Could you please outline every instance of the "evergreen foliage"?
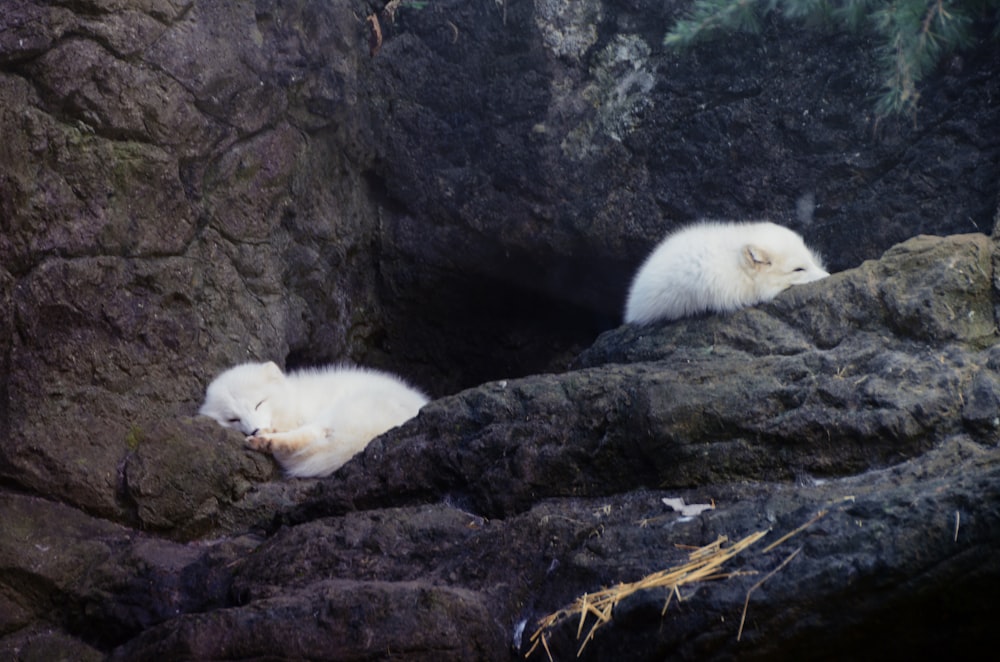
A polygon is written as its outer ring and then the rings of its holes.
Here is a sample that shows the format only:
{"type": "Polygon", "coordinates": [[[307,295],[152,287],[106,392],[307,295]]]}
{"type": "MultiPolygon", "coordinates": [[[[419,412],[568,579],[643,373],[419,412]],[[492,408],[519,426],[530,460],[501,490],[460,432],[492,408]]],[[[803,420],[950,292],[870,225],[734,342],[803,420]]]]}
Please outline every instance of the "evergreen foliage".
{"type": "Polygon", "coordinates": [[[876,104],[879,115],[914,111],[919,98],[918,83],[951,51],[970,47],[975,41],[973,30],[974,24],[991,22],[994,27],[992,38],[1000,37],[1000,0],[696,0],[686,16],[677,22],[664,38],[664,45],[679,48],[686,47],[721,34],[737,31],[759,34],[764,18],[773,12],[788,20],[846,28],[855,31],[869,31],[875,33],[885,91],[876,104]]]}

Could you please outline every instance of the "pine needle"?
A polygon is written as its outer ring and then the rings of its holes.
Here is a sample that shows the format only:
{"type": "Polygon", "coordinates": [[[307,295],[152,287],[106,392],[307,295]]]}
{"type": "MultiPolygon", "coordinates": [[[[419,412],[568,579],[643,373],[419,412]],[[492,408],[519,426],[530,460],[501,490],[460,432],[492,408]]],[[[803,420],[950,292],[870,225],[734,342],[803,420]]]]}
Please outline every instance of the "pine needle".
{"type": "MultiPolygon", "coordinates": [[[[800,546],[780,563],[780,564],[747,591],[744,607],[737,635],[737,641],[740,641],[742,634],[751,593],[758,588],[767,580],[788,564],[803,548],[800,546]]],[[[795,531],[799,531],[805,527],[801,527],[795,531]]]]}
{"type": "Polygon", "coordinates": [[[825,509],[820,511],[812,518],[804,524],[780,538],[766,547],[762,552],[763,553],[769,552],[787,540],[813,524],[827,514],[828,510],[825,509]]]}

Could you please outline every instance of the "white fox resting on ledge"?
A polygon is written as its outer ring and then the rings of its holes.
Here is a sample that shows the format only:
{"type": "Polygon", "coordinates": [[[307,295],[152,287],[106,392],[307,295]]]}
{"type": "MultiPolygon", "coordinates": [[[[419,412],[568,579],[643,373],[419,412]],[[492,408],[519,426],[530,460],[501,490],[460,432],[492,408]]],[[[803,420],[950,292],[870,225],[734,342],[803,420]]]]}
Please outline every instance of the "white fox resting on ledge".
{"type": "Polygon", "coordinates": [[[829,276],[818,255],[806,246],[801,236],[789,229],[770,222],[740,223],[701,222],[691,225],[666,236],[648,257],[635,276],[628,294],[625,313],[625,323],[645,324],[659,320],[673,320],[706,312],[729,312],[772,299],[792,285],[808,283],[829,276]]]}
{"type": "Polygon", "coordinates": [[[336,366],[298,371],[285,375],[274,362],[241,364],[223,372],[208,386],[204,403],[199,412],[216,420],[220,425],[238,430],[247,435],[246,442],[251,449],[272,453],[289,475],[299,477],[320,477],[330,475],[365,447],[373,438],[413,417],[428,400],[425,395],[391,374],[368,369],[336,366]]]}

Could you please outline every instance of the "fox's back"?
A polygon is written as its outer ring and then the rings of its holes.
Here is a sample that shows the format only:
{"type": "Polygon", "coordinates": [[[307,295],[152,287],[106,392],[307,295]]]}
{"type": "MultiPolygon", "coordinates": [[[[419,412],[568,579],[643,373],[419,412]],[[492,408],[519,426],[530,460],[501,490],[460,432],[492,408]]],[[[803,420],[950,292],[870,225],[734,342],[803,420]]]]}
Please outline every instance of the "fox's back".
{"type": "Polygon", "coordinates": [[[300,419],[308,421],[324,415],[346,401],[356,404],[365,401],[381,404],[381,408],[390,411],[406,411],[411,417],[427,400],[426,396],[393,375],[374,370],[349,367],[331,367],[319,369],[307,369],[289,373],[286,378],[287,398],[286,406],[297,411],[300,419]]]}

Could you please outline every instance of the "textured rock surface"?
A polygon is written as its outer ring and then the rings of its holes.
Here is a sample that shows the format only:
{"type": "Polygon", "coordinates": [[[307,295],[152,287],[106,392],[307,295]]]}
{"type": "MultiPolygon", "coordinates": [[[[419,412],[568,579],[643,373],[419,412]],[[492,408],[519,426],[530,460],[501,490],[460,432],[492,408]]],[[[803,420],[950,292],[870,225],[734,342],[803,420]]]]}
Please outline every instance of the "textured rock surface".
{"type": "Polygon", "coordinates": [[[971,426],[995,434],[998,414],[995,377],[988,368],[996,363],[993,277],[994,243],[982,234],[943,239],[922,236],[893,249],[883,259],[788,292],[771,304],[733,314],[654,327],[625,327],[601,337],[581,358],[581,370],[495,383],[434,402],[422,410],[419,427],[384,443],[374,442],[365,458],[377,458],[377,468],[357,461],[317,487],[333,510],[421,496],[432,485],[491,517],[519,512],[541,497],[612,494],[639,486],[677,488],[751,480],[785,480],[848,475],[916,456],[971,426]]]}
{"type": "MultiPolygon", "coordinates": [[[[362,659],[389,650],[412,659],[512,659],[525,651],[536,619],[604,586],[641,577],[685,561],[683,548],[769,530],[765,543],[827,514],[770,553],[756,548],[728,568],[748,574],[686,588],[661,618],[666,591],[646,591],[623,602],[584,652],[590,660],[628,649],[630,659],[803,656],[820,648],[831,655],[971,653],[990,636],[989,609],[1000,582],[1000,521],[996,509],[1000,481],[1000,357],[993,343],[998,246],[983,234],[945,238],[919,237],[893,249],[883,259],[786,293],[770,304],[735,314],[605,334],[570,372],[488,384],[433,402],[415,421],[384,436],[328,481],[269,482],[313,487],[270,526],[255,533],[185,544],[163,540],[38,498],[7,494],[0,503],[8,530],[0,546],[7,610],[5,651],[22,650],[25,639],[91,656],[111,650],[113,659],[223,659],[283,656],[295,659],[362,659]],[[667,496],[717,506],[695,517],[682,517],[660,503],[667,496]],[[735,638],[747,591],[765,576],[767,587],[754,591],[742,639],[735,638]],[[56,634],[31,637],[39,620],[57,626],[56,634]],[[897,324],[914,308],[924,312],[906,325],[897,324]],[[793,550],[798,556],[769,576],[793,550]]],[[[256,491],[221,487],[148,458],[141,473],[149,516],[170,517],[174,501],[157,501],[159,481],[179,480],[194,502],[204,490],[251,509],[256,491]]],[[[571,658],[578,645],[575,617],[546,633],[554,656],[571,658]]],[[[254,460],[232,438],[215,446],[217,465],[254,460]]]]}
{"type": "MultiPolygon", "coordinates": [[[[677,55],[659,45],[681,2],[405,2],[380,18],[383,45],[370,56],[366,16],[382,7],[349,0],[219,3],[190,0],[8,0],[0,21],[0,659],[375,659],[512,659],[525,653],[536,619],[589,592],[682,562],[689,546],[771,530],[763,545],[827,510],[827,515],[771,553],[755,549],[732,568],[759,573],[693,587],[661,617],[662,590],[629,598],[584,651],[594,660],[625,650],[633,659],[840,656],[971,652],[990,639],[993,597],[998,590],[997,432],[1000,427],[997,243],[983,234],[908,239],[990,230],[997,210],[1000,51],[988,45],[952,58],[926,84],[916,118],[875,121],[869,101],[877,86],[865,40],[778,29],[677,55]],[[217,371],[245,359],[273,359],[291,366],[348,359],[399,371],[440,398],[326,481],[284,480],[270,458],[242,450],[238,436],[194,415],[206,384],[217,371]],[[797,228],[839,274],[738,314],[643,328],[616,328],[628,277],[665,230],[700,217],[756,218],[764,215],[797,228]],[[735,636],[748,589],[800,546],[803,551],[753,593],[741,642],[735,636]],[[660,502],[668,495],[718,508],[685,521],[660,502]]],[[[548,645],[560,658],[576,655],[576,622],[551,630],[548,645]]]]}

